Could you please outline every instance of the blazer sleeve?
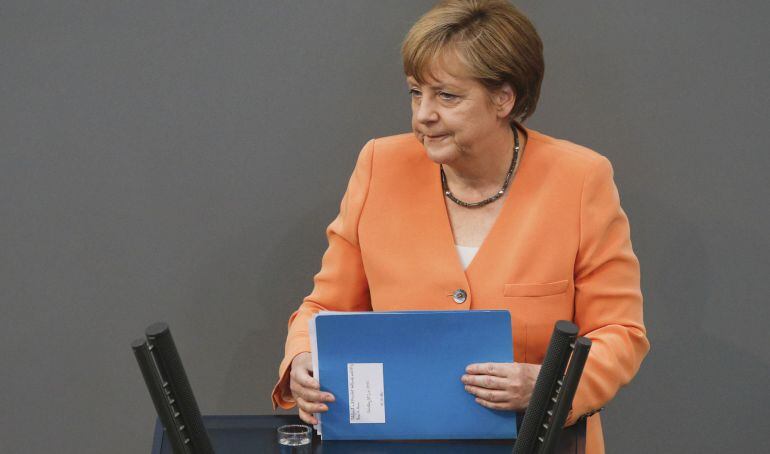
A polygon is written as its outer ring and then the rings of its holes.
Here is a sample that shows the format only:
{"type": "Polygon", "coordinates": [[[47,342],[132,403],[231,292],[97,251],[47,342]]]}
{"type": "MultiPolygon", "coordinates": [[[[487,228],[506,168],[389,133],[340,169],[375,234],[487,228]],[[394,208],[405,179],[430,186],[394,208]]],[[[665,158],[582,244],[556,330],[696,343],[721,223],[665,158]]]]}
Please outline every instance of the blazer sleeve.
{"type": "Polygon", "coordinates": [[[603,405],[612,399],[621,386],[628,384],[638,370],[649,349],[643,317],[639,262],[632,249],[628,219],[621,207],[618,191],[614,183],[612,166],[606,158],[601,157],[592,166],[585,178],[581,197],[580,240],[575,266],[575,323],[580,327],[580,335],[591,339],[592,345],[566,424],[571,425],[582,416],[589,416],[602,409],[603,405]]]}
{"type": "Polygon", "coordinates": [[[322,258],[321,268],[314,278],[314,290],[288,319],[288,333],[285,346],[285,355],[280,365],[278,373],[279,379],[272,392],[273,409],[279,406],[285,409],[290,409],[296,405],[289,390],[289,377],[291,361],[299,353],[311,351],[308,324],[314,314],[322,310],[343,311],[371,311],[371,305],[368,284],[362,262],[358,239],[358,224],[367,197],[371,175],[374,146],[373,138],[362,149],[342,200],[339,214],[326,229],[328,247],[322,258]]]}

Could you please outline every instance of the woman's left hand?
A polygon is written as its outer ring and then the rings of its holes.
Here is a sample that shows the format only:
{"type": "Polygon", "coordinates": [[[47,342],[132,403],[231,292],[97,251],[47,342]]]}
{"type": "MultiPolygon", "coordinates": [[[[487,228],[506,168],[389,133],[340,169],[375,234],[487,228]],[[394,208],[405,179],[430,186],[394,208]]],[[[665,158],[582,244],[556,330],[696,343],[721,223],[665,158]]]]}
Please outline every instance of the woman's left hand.
{"type": "Polygon", "coordinates": [[[469,365],[466,369],[466,374],[462,376],[461,380],[465,385],[465,390],[476,397],[476,402],[485,407],[496,410],[502,410],[523,411],[528,406],[541,365],[521,363],[482,363],[469,365]]]}

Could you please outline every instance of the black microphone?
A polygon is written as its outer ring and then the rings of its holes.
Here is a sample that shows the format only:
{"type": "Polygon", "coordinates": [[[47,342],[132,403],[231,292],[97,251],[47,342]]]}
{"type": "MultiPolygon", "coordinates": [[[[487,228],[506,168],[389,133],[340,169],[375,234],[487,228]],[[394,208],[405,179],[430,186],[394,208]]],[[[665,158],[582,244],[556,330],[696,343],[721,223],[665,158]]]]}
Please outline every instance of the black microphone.
{"type": "Polygon", "coordinates": [[[550,417],[548,413],[556,402],[555,394],[560,385],[575,340],[578,333],[578,327],[571,322],[562,320],[556,322],[542,366],[537,378],[531,399],[524,416],[523,422],[513,449],[513,454],[534,454],[542,442],[543,429],[550,427],[548,423],[550,417]]]}
{"type": "Polygon", "coordinates": [[[566,374],[561,385],[560,390],[557,390],[558,396],[548,428],[543,438],[539,453],[550,453],[555,451],[569,411],[586,361],[592,344],[590,339],[584,337],[580,337],[575,341],[573,351],[566,374]]]}
{"type": "Polygon", "coordinates": [[[174,454],[215,454],[208,436],[196,401],[167,323],[159,322],[148,327],[145,332],[148,343],[141,340],[133,341],[132,347],[159,417],[171,441],[174,454]]]}
{"type": "Polygon", "coordinates": [[[162,381],[145,339],[136,339],[131,345],[135,355],[149,392],[159,418],[169,439],[174,453],[188,453],[185,442],[187,437],[184,431],[184,425],[176,419],[180,415],[176,410],[173,403],[169,401],[167,391],[167,384],[162,381]]]}

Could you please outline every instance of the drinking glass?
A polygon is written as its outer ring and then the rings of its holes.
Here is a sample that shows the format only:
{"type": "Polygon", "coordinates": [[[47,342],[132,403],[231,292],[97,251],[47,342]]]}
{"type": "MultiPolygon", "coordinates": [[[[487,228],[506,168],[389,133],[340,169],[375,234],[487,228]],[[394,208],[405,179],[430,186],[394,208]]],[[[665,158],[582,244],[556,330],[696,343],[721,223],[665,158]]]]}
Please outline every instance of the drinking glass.
{"type": "Polygon", "coordinates": [[[312,429],[310,426],[302,425],[285,425],[278,428],[277,431],[278,443],[283,446],[287,446],[296,447],[308,445],[311,443],[312,435],[312,429]]]}

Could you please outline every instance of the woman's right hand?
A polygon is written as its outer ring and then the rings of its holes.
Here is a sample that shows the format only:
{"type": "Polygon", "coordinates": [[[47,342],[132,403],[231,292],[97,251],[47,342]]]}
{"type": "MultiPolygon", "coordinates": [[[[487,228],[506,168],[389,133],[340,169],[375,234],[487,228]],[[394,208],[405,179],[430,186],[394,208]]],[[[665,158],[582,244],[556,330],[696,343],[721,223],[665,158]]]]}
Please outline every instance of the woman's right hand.
{"type": "Polygon", "coordinates": [[[299,408],[299,417],[305,422],[311,424],[318,424],[318,420],[314,417],[313,413],[327,412],[328,408],[323,402],[334,402],[334,397],[332,394],[320,391],[320,384],[313,376],[312,358],[310,352],[304,352],[299,354],[292,360],[290,376],[290,392],[296,401],[299,408]]]}

